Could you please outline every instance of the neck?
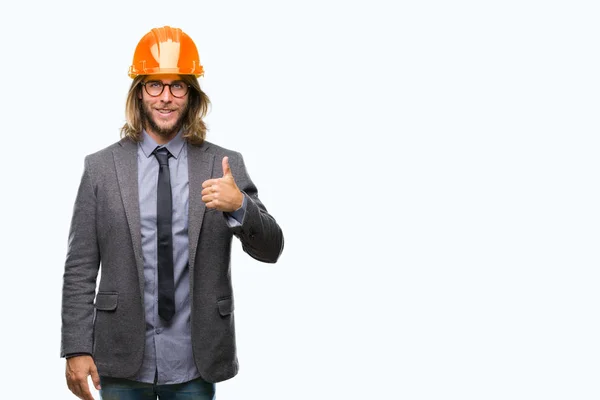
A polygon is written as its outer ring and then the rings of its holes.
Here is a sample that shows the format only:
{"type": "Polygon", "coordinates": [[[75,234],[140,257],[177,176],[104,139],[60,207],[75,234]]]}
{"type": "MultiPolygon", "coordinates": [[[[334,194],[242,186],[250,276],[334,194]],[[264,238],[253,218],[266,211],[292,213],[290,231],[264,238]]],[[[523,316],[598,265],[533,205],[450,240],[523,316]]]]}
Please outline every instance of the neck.
{"type": "Polygon", "coordinates": [[[163,145],[167,143],[173,139],[177,134],[177,131],[175,131],[169,135],[167,136],[160,135],[150,130],[146,129],[146,131],[151,138],[159,145],[163,145]]]}

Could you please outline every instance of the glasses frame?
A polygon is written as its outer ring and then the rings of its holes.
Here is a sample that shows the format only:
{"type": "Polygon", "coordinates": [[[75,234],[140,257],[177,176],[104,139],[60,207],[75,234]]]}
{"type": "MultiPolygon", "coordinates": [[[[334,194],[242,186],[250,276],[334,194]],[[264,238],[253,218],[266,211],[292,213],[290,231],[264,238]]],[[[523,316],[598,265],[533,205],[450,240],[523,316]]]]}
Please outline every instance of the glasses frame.
{"type": "Polygon", "coordinates": [[[162,95],[166,86],[170,87],[169,88],[169,91],[172,96],[176,98],[182,98],[186,96],[189,92],[191,85],[187,84],[182,80],[178,80],[169,84],[163,82],[159,80],[151,80],[147,81],[141,82],[141,84],[144,88],[147,94],[152,97],[158,97],[162,95]],[[187,89],[185,94],[181,96],[176,96],[172,91],[171,85],[174,83],[180,83],[184,85],[187,89]],[[150,93],[146,87],[147,82],[148,83],[159,83],[163,86],[161,90],[158,94],[154,95],[150,93]]]}

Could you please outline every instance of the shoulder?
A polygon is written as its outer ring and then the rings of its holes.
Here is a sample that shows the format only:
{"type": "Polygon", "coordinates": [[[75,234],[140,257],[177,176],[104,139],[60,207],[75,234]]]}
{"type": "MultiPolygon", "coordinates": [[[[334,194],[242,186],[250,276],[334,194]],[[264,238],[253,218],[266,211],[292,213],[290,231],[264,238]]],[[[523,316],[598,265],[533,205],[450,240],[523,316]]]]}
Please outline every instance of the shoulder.
{"type": "Polygon", "coordinates": [[[226,148],[213,143],[209,141],[205,141],[199,146],[194,146],[201,148],[206,152],[215,156],[220,156],[237,157],[241,158],[241,153],[235,150],[226,148]]]}
{"type": "Polygon", "coordinates": [[[137,148],[137,144],[128,138],[124,138],[106,147],[89,154],[85,155],[85,163],[93,165],[102,164],[113,160],[113,153],[116,151],[128,150],[132,151],[137,148]]]}

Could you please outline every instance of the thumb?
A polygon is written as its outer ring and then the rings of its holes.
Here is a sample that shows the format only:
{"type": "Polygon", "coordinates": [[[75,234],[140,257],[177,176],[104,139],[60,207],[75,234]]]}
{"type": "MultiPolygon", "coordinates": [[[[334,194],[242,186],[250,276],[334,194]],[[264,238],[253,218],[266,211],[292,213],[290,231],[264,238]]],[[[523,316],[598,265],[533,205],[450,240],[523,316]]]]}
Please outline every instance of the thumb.
{"type": "Polygon", "coordinates": [[[222,161],[223,176],[226,177],[224,176],[232,175],[230,167],[229,168],[228,158],[229,157],[225,156],[222,161]]]}
{"type": "Polygon", "coordinates": [[[100,390],[101,389],[100,384],[100,378],[98,373],[97,368],[93,367],[90,372],[90,373],[94,387],[98,390],[100,390]]]}

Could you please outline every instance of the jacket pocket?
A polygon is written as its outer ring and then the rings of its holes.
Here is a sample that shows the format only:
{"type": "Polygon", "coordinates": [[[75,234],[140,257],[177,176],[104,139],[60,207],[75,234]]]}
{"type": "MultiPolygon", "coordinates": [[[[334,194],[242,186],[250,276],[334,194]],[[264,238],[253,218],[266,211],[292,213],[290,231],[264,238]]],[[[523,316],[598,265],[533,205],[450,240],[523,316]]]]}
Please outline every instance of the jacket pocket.
{"type": "Polygon", "coordinates": [[[217,300],[219,312],[221,316],[225,316],[230,315],[234,310],[234,306],[233,299],[231,296],[223,298],[217,300]]]}
{"type": "Polygon", "coordinates": [[[95,307],[97,310],[110,311],[116,310],[118,302],[118,292],[98,292],[96,298],[95,303],[95,307]]]}

